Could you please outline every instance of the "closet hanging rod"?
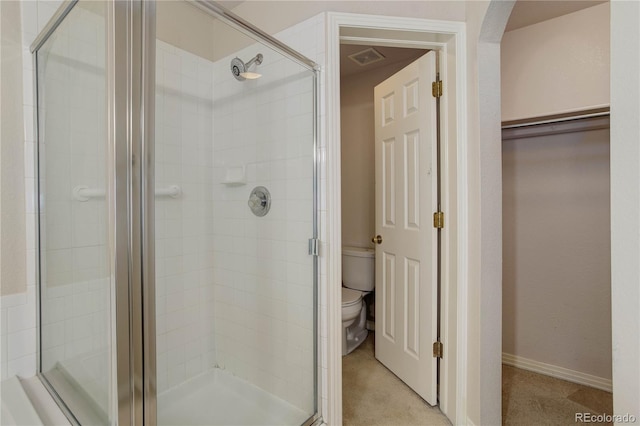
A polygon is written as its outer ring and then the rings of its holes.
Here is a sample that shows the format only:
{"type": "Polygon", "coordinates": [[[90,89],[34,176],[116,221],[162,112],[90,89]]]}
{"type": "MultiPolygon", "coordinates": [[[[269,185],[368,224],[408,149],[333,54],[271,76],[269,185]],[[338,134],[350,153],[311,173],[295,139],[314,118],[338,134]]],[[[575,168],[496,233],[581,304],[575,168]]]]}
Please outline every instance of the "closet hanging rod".
{"type": "Polygon", "coordinates": [[[608,116],[610,115],[610,107],[604,107],[602,108],[597,108],[593,109],[561,114],[551,115],[519,120],[503,121],[501,127],[503,130],[508,129],[547,124],[561,123],[563,122],[581,119],[608,116]]]}
{"type": "Polygon", "coordinates": [[[605,114],[600,116],[592,116],[585,118],[559,121],[543,124],[525,126],[521,126],[503,129],[501,133],[502,141],[516,140],[518,139],[539,137],[589,131],[608,129],[610,128],[609,116],[605,114]]]}

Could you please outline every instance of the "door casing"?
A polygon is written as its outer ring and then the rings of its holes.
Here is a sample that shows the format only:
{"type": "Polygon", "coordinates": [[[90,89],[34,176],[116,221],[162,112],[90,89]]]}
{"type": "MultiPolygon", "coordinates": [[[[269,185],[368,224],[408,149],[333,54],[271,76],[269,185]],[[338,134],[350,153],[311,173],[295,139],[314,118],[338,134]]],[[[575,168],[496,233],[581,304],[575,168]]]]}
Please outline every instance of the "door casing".
{"type": "Polygon", "coordinates": [[[440,73],[445,88],[441,99],[442,181],[442,209],[445,213],[445,227],[442,231],[442,338],[444,345],[443,367],[440,377],[440,409],[454,423],[466,422],[467,371],[467,281],[469,236],[467,231],[468,215],[467,148],[466,29],[464,22],[457,22],[328,12],[326,94],[326,151],[327,235],[326,272],[327,302],[325,315],[327,319],[327,364],[324,393],[328,398],[322,414],[328,424],[342,424],[341,307],[340,287],[332,284],[341,282],[341,258],[340,91],[340,43],[401,47],[419,47],[441,51],[442,60],[440,73]]]}

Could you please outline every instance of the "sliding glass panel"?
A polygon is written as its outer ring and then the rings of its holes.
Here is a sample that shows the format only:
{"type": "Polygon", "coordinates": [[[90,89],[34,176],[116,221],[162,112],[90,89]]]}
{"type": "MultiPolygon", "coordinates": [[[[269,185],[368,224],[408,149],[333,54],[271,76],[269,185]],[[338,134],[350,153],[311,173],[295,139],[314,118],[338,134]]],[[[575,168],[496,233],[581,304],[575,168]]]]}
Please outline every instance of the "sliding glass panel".
{"type": "Polygon", "coordinates": [[[106,141],[105,2],[79,1],[37,52],[39,186],[40,336],[40,372],[81,424],[109,424],[114,422],[112,391],[112,380],[111,307],[107,202],[105,198],[107,168],[106,141]]]}
{"type": "Polygon", "coordinates": [[[156,194],[156,272],[158,425],[302,424],[316,412],[314,258],[308,254],[308,239],[313,237],[314,209],[314,72],[210,14],[186,2],[158,2],[157,10],[155,190],[156,194]]]}

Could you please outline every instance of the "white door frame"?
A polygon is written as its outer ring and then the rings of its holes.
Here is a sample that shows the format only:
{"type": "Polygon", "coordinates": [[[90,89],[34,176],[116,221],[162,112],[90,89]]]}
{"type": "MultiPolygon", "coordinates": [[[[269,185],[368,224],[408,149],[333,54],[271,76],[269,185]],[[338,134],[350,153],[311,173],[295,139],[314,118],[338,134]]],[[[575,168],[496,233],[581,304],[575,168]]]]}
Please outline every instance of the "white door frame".
{"type": "Polygon", "coordinates": [[[327,368],[323,390],[327,406],[322,409],[324,420],[331,425],[342,425],[342,359],[341,290],[337,283],[341,283],[341,167],[340,112],[340,37],[341,29],[349,37],[347,42],[375,42],[392,46],[421,47],[443,50],[445,59],[441,63],[440,74],[445,86],[441,106],[442,162],[444,170],[442,177],[442,203],[445,216],[442,244],[442,340],[445,346],[440,388],[440,409],[456,424],[466,422],[467,378],[467,280],[469,243],[468,238],[467,105],[466,27],[464,22],[460,22],[328,12],[327,20],[326,109],[326,138],[327,250],[326,257],[327,287],[327,368]]]}

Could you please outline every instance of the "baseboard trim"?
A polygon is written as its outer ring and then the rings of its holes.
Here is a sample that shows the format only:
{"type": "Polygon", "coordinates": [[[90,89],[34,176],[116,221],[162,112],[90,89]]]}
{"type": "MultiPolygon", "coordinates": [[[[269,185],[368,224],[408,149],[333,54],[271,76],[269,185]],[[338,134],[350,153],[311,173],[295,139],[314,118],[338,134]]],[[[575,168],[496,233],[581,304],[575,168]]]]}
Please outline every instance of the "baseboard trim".
{"type": "Polygon", "coordinates": [[[603,390],[608,392],[612,392],[612,380],[549,364],[506,353],[502,353],[502,363],[507,365],[545,375],[592,387],[603,390]]]}

